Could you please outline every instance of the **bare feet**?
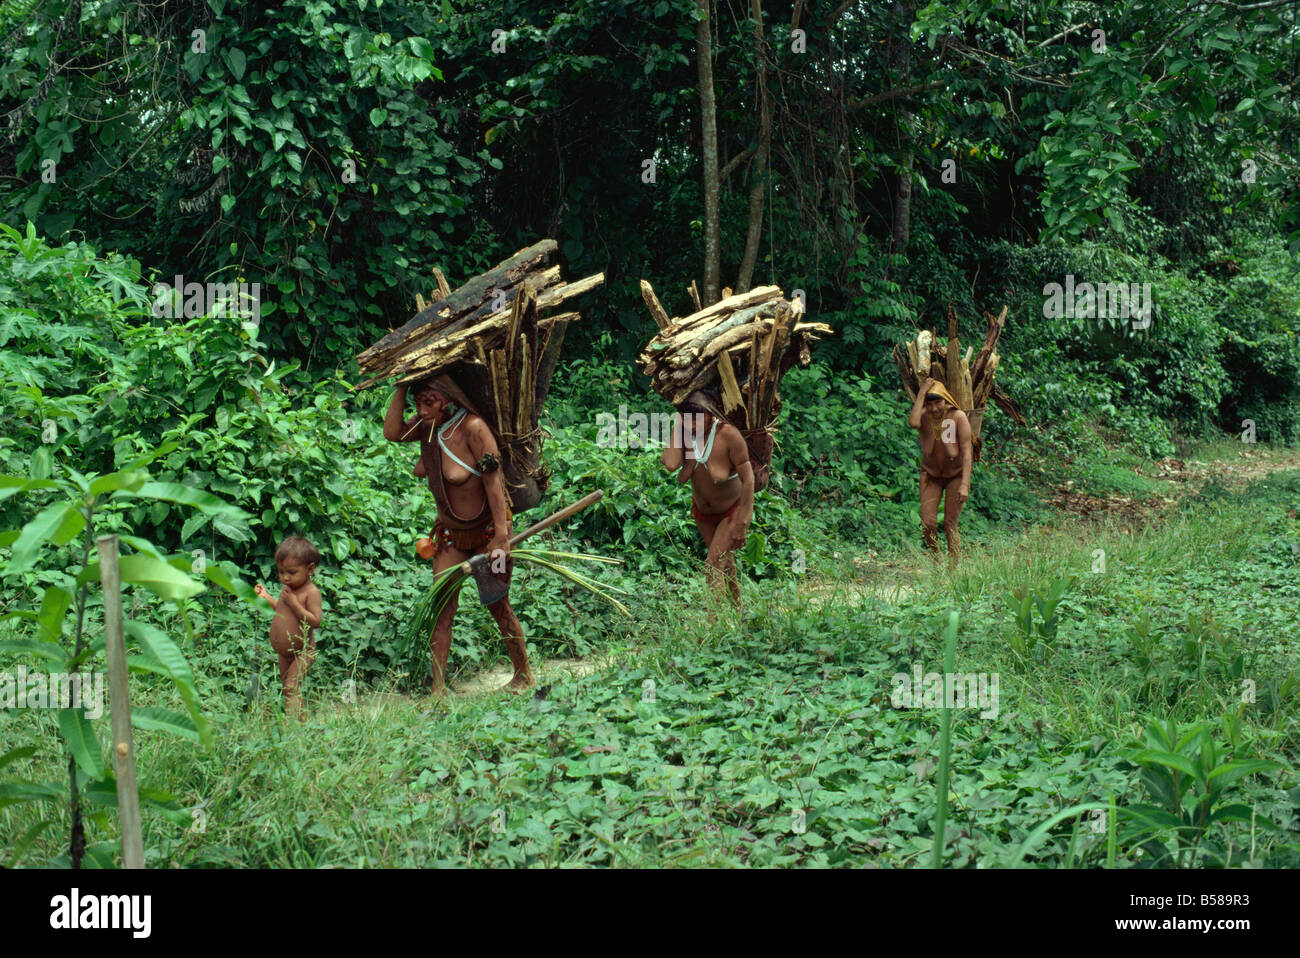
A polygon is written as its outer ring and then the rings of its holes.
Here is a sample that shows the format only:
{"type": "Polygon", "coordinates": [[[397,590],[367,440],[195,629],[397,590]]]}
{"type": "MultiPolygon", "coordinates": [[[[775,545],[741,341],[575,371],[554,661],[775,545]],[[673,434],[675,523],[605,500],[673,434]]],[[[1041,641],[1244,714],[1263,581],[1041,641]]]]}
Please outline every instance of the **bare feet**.
{"type": "Polygon", "coordinates": [[[506,685],[502,687],[501,691],[516,695],[520,694],[536,684],[530,672],[523,675],[516,673],[510,682],[506,685]]]}

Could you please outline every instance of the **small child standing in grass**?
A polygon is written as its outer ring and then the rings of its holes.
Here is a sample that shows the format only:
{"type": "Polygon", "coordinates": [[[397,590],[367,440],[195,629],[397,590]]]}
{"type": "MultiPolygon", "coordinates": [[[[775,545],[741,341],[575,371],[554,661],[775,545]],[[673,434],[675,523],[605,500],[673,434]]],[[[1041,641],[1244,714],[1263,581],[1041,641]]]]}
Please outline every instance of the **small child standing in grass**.
{"type": "Polygon", "coordinates": [[[281,543],[275,554],[277,570],[283,588],[277,602],[259,582],[255,589],[257,594],[267,600],[275,611],[270,630],[271,643],[278,656],[285,712],[301,720],[304,714],[301,696],[301,679],[313,663],[316,651],[314,630],[321,625],[322,600],[319,590],[310,580],[320,559],[320,553],[306,538],[292,535],[281,543]]]}

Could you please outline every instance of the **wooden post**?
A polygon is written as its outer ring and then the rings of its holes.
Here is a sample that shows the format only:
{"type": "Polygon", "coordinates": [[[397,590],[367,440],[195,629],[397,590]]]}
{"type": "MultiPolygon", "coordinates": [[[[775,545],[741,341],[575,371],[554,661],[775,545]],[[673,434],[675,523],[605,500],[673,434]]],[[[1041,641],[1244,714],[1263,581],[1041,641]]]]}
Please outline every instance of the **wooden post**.
{"type": "Polygon", "coordinates": [[[123,868],[143,869],[142,825],[139,806],[130,712],[128,678],[125,648],[117,535],[109,535],[97,539],[103,595],[109,684],[112,752],[115,772],[122,843],[123,868]]]}

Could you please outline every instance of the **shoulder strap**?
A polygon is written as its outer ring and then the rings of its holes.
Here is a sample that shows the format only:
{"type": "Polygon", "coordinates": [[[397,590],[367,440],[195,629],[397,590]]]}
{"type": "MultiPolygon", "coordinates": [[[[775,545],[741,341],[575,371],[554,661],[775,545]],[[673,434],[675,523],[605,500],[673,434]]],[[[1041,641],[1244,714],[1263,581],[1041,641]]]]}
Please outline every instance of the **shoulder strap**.
{"type": "Polygon", "coordinates": [[[449,428],[453,428],[466,416],[466,410],[462,408],[460,412],[443,426],[438,432],[438,443],[444,453],[472,474],[481,477],[481,472],[462,460],[452,452],[444,442],[444,434],[449,428]]]}
{"type": "Polygon", "coordinates": [[[718,424],[716,417],[713,421],[711,428],[705,447],[704,451],[701,455],[696,448],[697,459],[700,459],[706,466],[711,455],[718,424]]]}

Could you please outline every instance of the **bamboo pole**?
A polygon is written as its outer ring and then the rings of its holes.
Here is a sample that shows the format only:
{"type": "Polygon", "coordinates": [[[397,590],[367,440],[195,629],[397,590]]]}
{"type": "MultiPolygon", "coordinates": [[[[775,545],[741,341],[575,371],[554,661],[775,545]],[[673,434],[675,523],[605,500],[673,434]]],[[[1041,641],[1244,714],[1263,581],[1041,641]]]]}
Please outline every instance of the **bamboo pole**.
{"type": "Polygon", "coordinates": [[[97,539],[103,596],[106,638],[106,653],[109,675],[110,715],[112,746],[120,824],[123,867],[127,869],[143,869],[143,843],[131,725],[128,678],[125,647],[117,535],[109,535],[97,539]]]}

